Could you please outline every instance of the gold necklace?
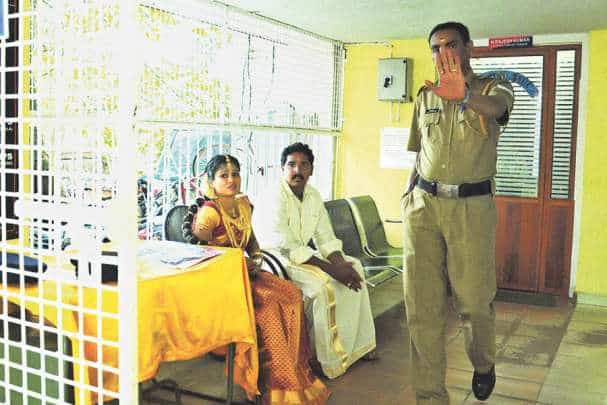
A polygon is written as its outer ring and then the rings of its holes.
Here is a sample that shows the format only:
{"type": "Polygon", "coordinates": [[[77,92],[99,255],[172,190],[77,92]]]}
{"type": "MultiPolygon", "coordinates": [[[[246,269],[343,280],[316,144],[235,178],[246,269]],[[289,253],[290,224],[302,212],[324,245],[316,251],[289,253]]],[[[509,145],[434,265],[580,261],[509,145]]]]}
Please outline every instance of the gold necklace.
{"type": "Polygon", "coordinates": [[[226,210],[226,211],[232,219],[233,218],[237,218],[238,216],[238,211],[236,206],[233,206],[231,210],[226,210]]]}
{"type": "Polygon", "coordinates": [[[222,206],[220,207],[224,210],[222,211],[232,218],[236,218],[239,216],[239,212],[237,202],[234,198],[234,200],[229,210],[226,206],[222,203],[220,198],[217,198],[217,203],[222,206]]]}
{"type": "Polygon", "coordinates": [[[218,198],[216,201],[223,219],[225,229],[229,240],[232,247],[244,248],[248,242],[251,232],[250,220],[248,220],[246,210],[242,209],[237,211],[237,206],[234,207],[234,216],[228,214],[220,200],[218,198]],[[242,238],[238,238],[235,229],[239,232],[242,238]]]}

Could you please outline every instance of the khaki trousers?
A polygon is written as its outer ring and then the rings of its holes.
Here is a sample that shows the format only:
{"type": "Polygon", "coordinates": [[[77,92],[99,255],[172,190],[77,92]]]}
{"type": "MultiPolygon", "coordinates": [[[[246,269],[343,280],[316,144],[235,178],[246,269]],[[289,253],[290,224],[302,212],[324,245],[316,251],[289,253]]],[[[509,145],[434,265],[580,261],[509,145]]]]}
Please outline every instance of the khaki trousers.
{"type": "Polygon", "coordinates": [[[492,303],[496,292],[495,261],[495,239],[496,211],[493,195],[487,195],[456,199],[435,197],[416,187],[402,199],[402,207],[404,222],[403,250],[405,269],[404,286],[407,321],[410,335],[410,345],[412,385],[415,390],[418,404],[449,404],[449,397],[445,386],[446,366],[446,329],[448,309],[447,289],[451,287],[456,310],[462,323],[467,354],[475,370],[481,373],[487,373],[495,362],[495,316],[492,303]]]}

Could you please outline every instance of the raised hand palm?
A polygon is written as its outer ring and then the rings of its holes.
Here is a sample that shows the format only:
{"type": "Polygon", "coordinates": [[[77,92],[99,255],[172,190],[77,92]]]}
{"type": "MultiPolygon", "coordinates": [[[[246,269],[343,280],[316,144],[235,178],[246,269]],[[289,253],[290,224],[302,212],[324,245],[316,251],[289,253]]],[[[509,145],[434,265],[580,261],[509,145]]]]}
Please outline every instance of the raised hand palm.
{"type": "Polygon", "coordinates": [[[425,82],[426,86],[438,96],[446,100],[454,101],[458,101],[463,99],[465,95],[465,80],[459,56],[455,54],[449,49],[440,53],[436,58],[436,68],[439,74],[439,80],[437,84],[427,80],[425,82]]]}

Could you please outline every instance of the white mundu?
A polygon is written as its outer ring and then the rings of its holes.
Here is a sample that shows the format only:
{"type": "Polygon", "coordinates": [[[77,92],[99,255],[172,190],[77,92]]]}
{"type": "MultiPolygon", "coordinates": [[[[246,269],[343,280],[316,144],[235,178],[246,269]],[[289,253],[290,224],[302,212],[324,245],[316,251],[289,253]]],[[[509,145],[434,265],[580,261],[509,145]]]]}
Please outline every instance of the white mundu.
{"type": "MultiPolygon", "coordinates": [[[[284,180],[280,180],[279,187],[260,201],[254,213],[254,228],[261,246],[277,255],[285,266],[288,275],[304,294],[306,315],[311,339],[324,374],[330,378],[335,378],[345,373],[349,366],[376,347],[375,331],[366,284],[362,283],[362,288],[357,292],[350,289],[333,278],[316,266],[303,264],[314,255],[325,260],[329,254],[342,249],[342,242],[336,238],[319,192],[308,183],[305,187],[302,201],[298,199],[284,180]],[[307,245],[312,239],[318,252],[307,245]]],[[[347,260],[354,263],[354,268],[364,280],[363,268],[358,260],[346,256],[347,260]]]]}

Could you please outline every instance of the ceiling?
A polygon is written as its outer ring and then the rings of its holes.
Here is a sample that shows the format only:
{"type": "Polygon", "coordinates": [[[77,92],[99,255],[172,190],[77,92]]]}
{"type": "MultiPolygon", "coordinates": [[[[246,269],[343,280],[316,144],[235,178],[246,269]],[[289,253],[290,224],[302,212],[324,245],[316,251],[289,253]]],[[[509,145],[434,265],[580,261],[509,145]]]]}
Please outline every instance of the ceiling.
{"type": "Polygon", "coordinates": [[[469,26],[472,38],[485,38],[518,34],[555,34],[587,32],[594,29],[607,28],[607,2],[603,0],[470,0],[448,1],[426,0],[221,0],[225,3],[334,39],[349,43],[356,42],[376,42],[394,39],[406,39],[424,37],[434,25],[447,21],[459,21],[469,26]]]}

